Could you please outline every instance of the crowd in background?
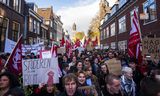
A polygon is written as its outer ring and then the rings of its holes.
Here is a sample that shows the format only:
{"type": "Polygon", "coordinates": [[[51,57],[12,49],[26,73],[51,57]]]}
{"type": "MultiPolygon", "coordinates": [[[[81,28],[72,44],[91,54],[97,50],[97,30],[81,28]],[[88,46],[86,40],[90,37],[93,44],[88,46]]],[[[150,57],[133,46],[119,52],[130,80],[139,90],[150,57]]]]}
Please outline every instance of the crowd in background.
{"type": "MultiPolygon", "coordinates": [[[[42,84],[24,87],[18,82],[18,81],[13,74],[7,71],[5,72],[1,72],[0,77],[0,96],[160,96],[160,62],[156,60],[154,60],[143,58],[143,59],[142,63],[138,64],[138,61],[134,58],[129,58],[127,54],[128,53],[111,50],[100,50],[86,51],[78,52],[78,50],[74,50],[69,58],[66,54],[58,54],[58,62],[62,73],[62,77],[60,79],[60,83],[58,84],[42,84]],[[121,61],[121,67],[122,65],[121,73],[120,75],[116,75],[110,72],[107,65],[106,61],[112,59],[114,58],[121,61]]],[[[0,56],[0,70],[2,70],[5,63],[9,55],[10,54],[3,54],[1,55],[0,56]]],[[[35,59],[39,57],[40,56],[36,56],[32,52],[31,55],[24,56],[23,59],[35,59]]]]}

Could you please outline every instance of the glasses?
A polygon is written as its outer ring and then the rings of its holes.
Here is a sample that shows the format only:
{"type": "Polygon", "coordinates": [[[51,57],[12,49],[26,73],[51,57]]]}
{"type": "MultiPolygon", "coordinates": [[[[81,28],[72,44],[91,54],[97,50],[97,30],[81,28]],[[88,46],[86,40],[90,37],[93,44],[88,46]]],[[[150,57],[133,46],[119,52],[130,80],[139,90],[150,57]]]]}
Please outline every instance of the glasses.
{"type": "Polygon", "coordinates": [[[90,60],[86,60],[84,61],[88,61],[90,60]]]}

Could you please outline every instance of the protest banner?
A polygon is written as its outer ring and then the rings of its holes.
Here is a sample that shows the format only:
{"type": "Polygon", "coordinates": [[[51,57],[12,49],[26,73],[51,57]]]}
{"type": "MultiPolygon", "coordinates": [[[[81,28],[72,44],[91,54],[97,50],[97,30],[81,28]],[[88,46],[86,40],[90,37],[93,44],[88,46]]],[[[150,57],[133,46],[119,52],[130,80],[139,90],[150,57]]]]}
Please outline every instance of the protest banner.
{"type": "Polygon", "coordinates": [[[47,84],[48,81],[49,83],[52,79],[52,81],[55,85],[55,83],[59,83],[58,70],[57,66],[58,66],[57,58],[52,58],[56,60],[54,60],[53,59],[51,63],[51,59],[33,59],[25,60],[21,61],[24,63],[22,63],[23,71],[23,85],[25,86],[29,85],[33,85],[37,84],[35,85],[42,83],[47,84]]]}
{"type": "Polygon", "coordinates": [[[120,60],[118,60],[116,58],[110,59],[104,62],[106,63],[108,67],[109,73],[112,73],[116,75],[121,75],[121,64],[120,60]]]}
{"type": "Polygon", "coordinates": [[[144,38],[142,41],[142,51],[143,57],[145,57],[149,55],[151,60],[159,60],[160,58],[159,53],[160,55],[160,38],[144,38]]]}
{"type": "Polygon", "coordinates": [[[11,40],[7,38],[6,37],[5,44],[5,48],[4,52],[7,53],[11,53],[16,44],[16,42],[11,40]]]}

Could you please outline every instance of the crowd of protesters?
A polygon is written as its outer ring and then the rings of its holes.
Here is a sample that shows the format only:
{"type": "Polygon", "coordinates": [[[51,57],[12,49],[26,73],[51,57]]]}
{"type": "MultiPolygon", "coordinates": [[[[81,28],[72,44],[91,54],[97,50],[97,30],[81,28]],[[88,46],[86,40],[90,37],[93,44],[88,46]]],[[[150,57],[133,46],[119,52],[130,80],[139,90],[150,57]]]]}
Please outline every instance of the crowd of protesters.
{"type": "MultiPolygon", "coordinates": [[[[143,59],[142,63],[139,64],[137,60],[134,58],[129,58],[127,54],[124,52],[120,52],[112,50],[100,50],[86,51],[78,52],[78,50],[74,50],[76,51],[73,51],[71,57],[66,54],[58,54],[58,62],[62,73],[62,77],[60,79],[60,83],[58,84],[41,84],[37,85],[29,86],[25,88],[21,85],[19,83],[13,74],[7,71],[8,72],[1,72],[0,77],[0,96],[160,96],[160,63],[158,59],[158,61],[144,58],[143,59]],[[121,73],[120,75],[116,75],[110,72],[110,71],[106,62],[114,57],[115,59],[116,60],[120,60],[122,69],[121,68],[121,73]],[[29,94],[25,94],[27,90],[31,90],[29,94]]],[[[10,54],[3,54],[1,55],[0,56],[0,69],[1,71],[3,67],[9,55],[10,54]]],[[[24,56],[23,59],[35,59],[39,57],[37,56],[36,56],[32,53],[31,55],[24,56]]]]}

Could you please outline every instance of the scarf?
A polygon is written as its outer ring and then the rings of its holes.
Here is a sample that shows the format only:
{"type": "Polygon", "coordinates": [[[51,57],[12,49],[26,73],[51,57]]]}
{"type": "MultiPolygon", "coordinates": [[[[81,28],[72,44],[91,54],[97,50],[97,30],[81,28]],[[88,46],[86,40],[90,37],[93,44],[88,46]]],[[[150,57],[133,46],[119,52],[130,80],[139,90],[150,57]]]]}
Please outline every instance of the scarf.
{"type": "Polygon", "coordinates": [[[122,75],[121,78],[121,87],[123,92],[125,96],[136,96],[136,91],[135,93],[136,88],[135,90],[136,85],[134,81],[132,80],[134,79],[130,80],[124,77],[126,76],[122,75]]]}

